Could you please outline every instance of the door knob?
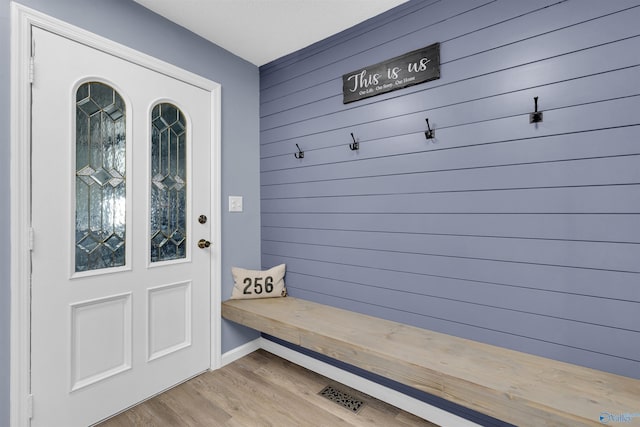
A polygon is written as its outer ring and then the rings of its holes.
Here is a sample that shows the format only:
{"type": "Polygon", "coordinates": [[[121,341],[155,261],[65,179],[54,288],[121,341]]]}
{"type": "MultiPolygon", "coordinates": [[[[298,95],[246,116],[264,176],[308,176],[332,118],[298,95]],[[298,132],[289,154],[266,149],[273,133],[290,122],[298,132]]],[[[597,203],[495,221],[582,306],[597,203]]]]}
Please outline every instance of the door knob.
{"type": "Polygon", "coordinates": [[[198,242],[198,247],[204,249],[209,247],[211,243],[207,240],[203,239],[200,239],[198,242]]]}

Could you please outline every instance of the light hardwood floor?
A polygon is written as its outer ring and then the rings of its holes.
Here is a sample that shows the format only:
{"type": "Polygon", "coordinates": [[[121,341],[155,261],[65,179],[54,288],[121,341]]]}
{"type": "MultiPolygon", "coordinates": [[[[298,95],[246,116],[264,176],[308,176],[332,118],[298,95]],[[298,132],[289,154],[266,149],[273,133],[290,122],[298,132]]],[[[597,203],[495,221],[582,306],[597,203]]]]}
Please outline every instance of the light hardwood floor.
{"type": "Polygon", "coordinates": [[[438,427],[433,424],[378,400],[333,381],[262,350],[258,350],[216,371],[203,374],[190,380],[99,425],[99,427],[159,426],[256,427],[268,426],[281,427],[325,426],[329,427],[350,426],[371,426],[398,427],[417,426],[438,427]],[[365,403],[357,414],[317,394],[328,385],[352,395],[365,403]]]}

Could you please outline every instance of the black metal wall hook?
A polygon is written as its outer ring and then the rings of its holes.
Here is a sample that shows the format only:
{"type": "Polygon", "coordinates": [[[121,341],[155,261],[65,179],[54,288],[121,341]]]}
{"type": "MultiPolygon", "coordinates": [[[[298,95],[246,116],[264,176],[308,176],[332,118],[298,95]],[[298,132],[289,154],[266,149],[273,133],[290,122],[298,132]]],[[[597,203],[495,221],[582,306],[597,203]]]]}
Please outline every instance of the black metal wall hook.
{"type": "Polygon", "coordinates": [[[359,150],[359,142],[357,141],[356,140],[353,133],[351,133],[351,138],[352,136],[353,143],[349,144],[349,148],[353,151],[359,150]]]}
{"type": "Polygon", "coordinates": [[[294,156],[298,159],[300,159],[304,158],[304,151],[302,151],[297,143],[296,144],[297,149],[298,147],[298,152],[296,153],[294,153],[294,156]]]}
{"type": "Polygon", "coordinates": [[[542,111],[538,111],[538,96],[534,97],[534,101],[535,111],[529,114],[529,122],[532,123],[538,123],[543,121],[543,113],[542,111]]]}
{"type": "Polygon", "coordinates": [[[429,120],[430,119],[426,118],[426,121],[428,129],[429,130],[425,131],[425,135],[426,139],[434,139],[435,137],[435,129],[431,129],[430,127],[429,120]]]}

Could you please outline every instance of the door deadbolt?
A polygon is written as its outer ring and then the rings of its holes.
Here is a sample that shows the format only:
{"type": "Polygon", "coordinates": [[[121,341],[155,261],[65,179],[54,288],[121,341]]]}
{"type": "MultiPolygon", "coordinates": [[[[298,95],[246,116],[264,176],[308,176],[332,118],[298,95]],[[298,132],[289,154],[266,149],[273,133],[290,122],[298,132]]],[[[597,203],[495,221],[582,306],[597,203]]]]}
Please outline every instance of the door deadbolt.
{"type": "Polygon", "coordinates": [[[209,247],[211,243],[208,241],[204,239],[200,239],[198,242],[198,247],[202,249],[207,248],[209,247]]]}
{"type": "Polygon", "coordinates": [[[198,222],[201,224],[205,224],[207,221],[207,216],[205,215],[200,215],[198,219],[198,222]]]}

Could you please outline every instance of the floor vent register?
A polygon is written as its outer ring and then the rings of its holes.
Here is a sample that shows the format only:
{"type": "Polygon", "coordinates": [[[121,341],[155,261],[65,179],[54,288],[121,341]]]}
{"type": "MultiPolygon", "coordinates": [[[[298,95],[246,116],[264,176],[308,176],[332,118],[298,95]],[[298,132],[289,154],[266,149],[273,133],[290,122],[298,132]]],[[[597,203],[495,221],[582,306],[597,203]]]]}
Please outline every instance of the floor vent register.
{"type": "Polygon", "coordinates": [[[364,402],[346,392],[337,389],[332,386],[328,385],[321,391],[318,394],[326,398],[331,401],[340,405],[354,413],[358,413],[362,408],[364,406],[364,402]]]}

